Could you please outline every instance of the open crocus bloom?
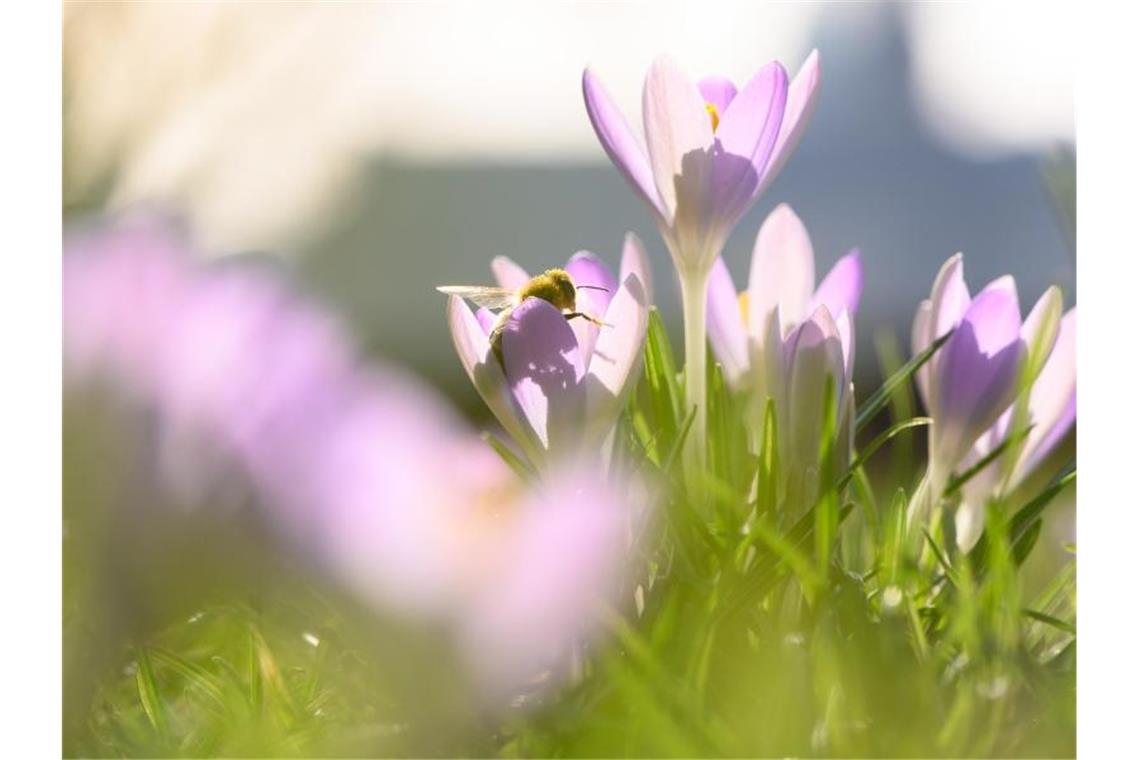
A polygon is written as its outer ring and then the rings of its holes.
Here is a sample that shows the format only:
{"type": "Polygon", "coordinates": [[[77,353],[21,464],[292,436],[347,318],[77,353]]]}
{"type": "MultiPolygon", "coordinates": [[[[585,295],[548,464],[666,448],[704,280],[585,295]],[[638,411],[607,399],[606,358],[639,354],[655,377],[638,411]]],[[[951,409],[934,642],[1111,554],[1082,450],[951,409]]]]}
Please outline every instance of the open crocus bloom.
{"type": "Polygon", "coordinates": [[[708,301],[710,343],[731,387],[754,395],[753,429],[759,434],[766,398],[775,399],[781,456],[798,477],[814,465],[818,457],[825,385],[829,376],[834,384],[840,440],[840,460],[845,459],[850,449],[854,339],[853,320],[862,293],[863,273],[860,254],[855,249],[839,260],[816,289],[814,255],[807,229],[789,206],[781,204],[767,217],[758,234],[753,253],[748,290],[738,295],[723,259],[717,258],[710,279],[708,301]]]}
{"type": "MultiPolygon", "coordinates": [[[[70,391],[98,379],[149,412],[147,418],[191,447],[209,451],[218,468],[191,473],[194,477],[241,478],[271,526],[293,547],[381,612],[447,625],[473,680],[493,706],[501,706],[534,676],[566,673],[572,651],[596,628],[599,604],[616,602],[629,549],[629,536],[646,502],[633,509],[631,483],[590,464],[566,462],[536,486],[525,484],[440,399],[394,367],[361,365],[334,317],[306,302],[264,269],[201,264],[187,241],[172,234],[163,222],[146,216],[68,237],[64,260],[64,352],[70,391]]],[[[593,353],[608,345],[602,337],[593,353]]]]}
{"type": "Polygon", "coordinates": [[[1033,380],[1052,351],[1057,335],[1061,309],[1061,296],[1057,287],[1048,288],[1022,323],[1016,285],[1011,276],[997,278],[972,298],[963,278],[962,254],[956,254],[943,265],[935,280],[930,298],[920,303],[912,330],[912,350],[918,354],[951,329],[955,332],[915,376],[920,393],[933,421],[930,428],[928,487],[936,500],[952,472],[962,469],[973,447],[1012,405],[1022,384],[1033,380]]]}
{"type": "Polygon", "coordinates": [[[800,139],[815,103],[819,79],[818,53],[813,50],[790,85],[785,70],[777,61],[762,67],[740,90],[725,77],[707,77],[696,84],[667,56],[655,61],[646,76],[643,93],[644,142],[631,128],[594,73],[587,68],[583,75],[583,91],[588,115],[605,152],[652,209],[679,270],[706,272],[736,223],[777,174],[800,139]]]}
{"type": "MultiPolygon", "coordinates": [[[[551,452],[561,455],[599,444],[613,427],[627,394],[637,378],[648,321],[649,270],[642,245],[632,233],[625,238],[619,283],[607,265],[586,250],[573,255],[565,268],[577,285],[591,285],[605,290],[578,290],[578,310],[603,320],[604,328],[579,319],[569,320],[549,302],[532,297],[512,310],[502,337],[503,365],[495,359],[488,339],[496,317],[484,308],[475,313],[459,298],[452,296],[448,305],[448,317],[455,348],[476,389],[503,426],[536,464],[542,464],[551,452]]],[[[505,257],[497,257],[491,265],[500,287],[516,289],[531,279],[523,269],[505,257]]]]}
{"type": "MultiPolygon", "coordinates": [[[[957,542],[963,551],[970,550],[984,530],[986,501],[1012,491],[1038,469],[1047,457],[1064,438],[1076,421],[1076,324],[1077,312],[1074,306],[1061,320],[1054,344],[1030,389],[1026,401],[1024,424],[1032,426],[1023,443],[1007,451],[968,481],[962,488],[962,503],[956,515],[957,542]]],[[[1011,435],[1017,409],[1012,405],[974,444],[961,466],[964,470],[975,464],[1000,446],[1011,435]]]]}

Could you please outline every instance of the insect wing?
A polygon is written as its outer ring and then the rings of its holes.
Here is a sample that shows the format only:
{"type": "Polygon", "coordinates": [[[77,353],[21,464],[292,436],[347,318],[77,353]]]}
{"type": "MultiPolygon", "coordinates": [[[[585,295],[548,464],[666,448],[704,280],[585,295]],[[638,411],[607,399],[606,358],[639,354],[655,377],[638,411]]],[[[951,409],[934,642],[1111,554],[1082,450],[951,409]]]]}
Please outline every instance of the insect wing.
{"type": "Polygon", "coordinates": [[[516,301],[516,291],[497,287],[473,286],[437,286],[437,290],[442,293],[460,297],[473,303],[477,306],[490,309],[502,309],[514,305],[516,301]]]}

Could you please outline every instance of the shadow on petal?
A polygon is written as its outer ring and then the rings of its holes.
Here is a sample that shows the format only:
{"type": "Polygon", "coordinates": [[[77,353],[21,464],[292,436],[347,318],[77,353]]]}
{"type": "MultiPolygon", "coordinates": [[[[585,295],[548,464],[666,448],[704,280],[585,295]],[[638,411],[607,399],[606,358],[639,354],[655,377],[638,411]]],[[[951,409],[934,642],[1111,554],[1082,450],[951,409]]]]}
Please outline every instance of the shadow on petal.
{"type": "Polygon", "coordinates": [[[583,378],[584,370],[577,340],[564,315],[552,305],[542,299],[530,298],[514,310],[503,331],[503,354],[506,378],[516,404],[546,450],[565,450],[576,445],[585,408],[583,378]]]}

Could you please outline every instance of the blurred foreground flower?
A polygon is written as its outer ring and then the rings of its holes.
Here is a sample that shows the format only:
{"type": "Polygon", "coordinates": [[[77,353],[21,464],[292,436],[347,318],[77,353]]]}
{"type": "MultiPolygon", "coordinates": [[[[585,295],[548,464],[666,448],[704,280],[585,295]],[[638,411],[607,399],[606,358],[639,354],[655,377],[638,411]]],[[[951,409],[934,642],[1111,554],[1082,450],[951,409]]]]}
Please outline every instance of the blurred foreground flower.
{"type": "MultiPolygon", "coordinates": [[[[964,281],[962,255],[958,253],[946,261],[936,277],[930,298],[921,302],[914,319],[911,349],[917,354],[928,348],[937,338],[954,329],[953,335],[915,375],[919,390],[931,417],[927,486],[931,501],[938,500],[951,475],[977,461],[975,446],[985,453],[1011,434],[1018,434],[1026,428],[1022,423],[1013,431],[1014,417],[1004,418],[1022,389],[1027,389],[1037,378],[1056,343],[1062,308],[1061,292],[1054,286],[1046,290],[1022,323],[1015,281],[1008,274],[993,281],[972,298],[964,281]]],[[[961,515],[967,539],[980,528],[974,510],[961,515]]],[[[1046,383],[1063,383],[1059,371],[1044,378],[1046,383]]],[[[1065,393],[1063,387],[1041,388],[1044,394],[1065,393]]]]}
{"type": "Polygon", "coordinates": [[[205,266],[195,260],[190,245],[154,218],[140,218],[69,236],[65,256],[65,354],[70,388],[99,378],[148,409],[179,448],[177,462],[202,449],[219,468],[182,473],[182,479],[224,478],[241,471],[254,489],[269,521],[285,539],[378,609],[447,624],[479,687],[497,705],[535,676],[564,673],[573,650],[592,631],[599,604],[612,603],[621,580],[634,514],[628,483],[608,481],[595,469],[566,462],[537,487],[526,486],[433,395],[412,379],[389,367],[360,367],[334,318],[296,298],[281,282],[260,270],[236,265],[205,266]]]}
{"type": "Polygon", "coordinates": [[[606,153],[651,208],[680,276],[685,324],[686,390],[688,407],[697,407],[690,452],[699,452],[705,429],[705,318],[707,282],[711,268],[733,228],[782,167],[799,140],[815,103],[819,77],[818,54],[813,50],[790,85],[784,67],[776,61],[762,67],[740,90],[724,77],[707,77],[695,85],[669,57],[658,58],[647,73],[643,93],[644,147],[594,73],[587,68],[582,76],[586,111],[606,153]]]}
{"type": "MultiPolygon", "coordinates": [[[[448,317],[455,349],[475,387],[503,426],[537,466],[599,447],[612,430],[628,394],[638,378],[648,321],[650,274],[642,242],[629,233],[623,248],[619,282],[605,263],[587,250],[574,254],[565,267],[575,284],[602,289],[578,291],[578,310],[601,319],[607,325],[602,328],[581,319],[568,321],[558,309],[540,298],[529,298],[512,310],[502,336],[502,365],[493,354],[489,336],[497,318],[485,308],[473,314],[460,297],[451,296],[448,305],[448,317]]],[[[496,257],[491,266],[500,287],[516,290],[531,280],[529,274],[507,257],[496,257]]]]}
{"type": "Polygon", "coordinates": [[[853,319],[859,304],[863,282],[862,258],[856,249],[839,259],[816,289],[814,254],[806,228],[789,206],[781,204],[767,217],[756,238],[747,290],[738,294],[724,261],[718,257],[713,267],[708,296],[709,340],[732,389],[751,393],[750,422],[754,442],[762,435],[767,399],[774,401],[784,486],[803,496],[810,503],[817,473],[827,384],[831,382],[835,400],[838,464],[842,468],[849,457],[852,443],[854,395],[852,377],[854,350],[853,319]]]}

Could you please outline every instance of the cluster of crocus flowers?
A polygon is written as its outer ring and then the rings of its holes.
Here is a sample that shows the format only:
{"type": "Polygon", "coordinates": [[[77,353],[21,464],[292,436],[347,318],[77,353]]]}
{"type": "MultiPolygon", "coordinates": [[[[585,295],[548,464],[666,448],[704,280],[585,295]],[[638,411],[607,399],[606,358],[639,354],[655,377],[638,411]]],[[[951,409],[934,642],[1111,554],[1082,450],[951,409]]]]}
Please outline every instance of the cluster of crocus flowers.
{"type": "Polygon", "coordinates": [[[662,57],[653,64],[646,76],[643,93],[644,143],[632,129],[592,71],[586,69],[582,80],[587,113],[605,152],[651,208],[680,277],[685,324],[686,388],[687,404],[696,409],[689,459],[700,462],[705,426],[706,345],[705,340],[706,288],[710,271],[735,225],[779,172],[802,135],[816,99],[819,77],[818,55],[813,50],[791,83],[782,65],[775,61],[761,68],[740,90],[725,77],[711,76],[694,84],[672,59],[662,57]]]}
{"type": "Polygon", "coordinates": [[[971,467],[1008,440],[1004,455],[963,484],[963,500],[956,515],[958,544],[966,549],[976,541],[982,529],[985,504],[990,498],[1007,493],[1029,475],[1064,436],[1075,420],[1075,308],[1062,318],[1062,295],[1057,287],[1049,287],[1022,321],[1016,285],[1011,276],[997,278],[972,297],[965,283],[961,253],[945,261],[935,280],[930,297],[921,303],[914,320],[911,349],[917,354],[927,349],[937,338],[953,330],[953,334],[915,376],[920,393],[931,416],[926,503],[937,503],[951,476],[971,467]]]}
{"type": "MultiPolygon", "coordinates": [[[[571,319],[542,298],[528,298],[511,310],[502,332],[501,363],[492,350],[490,336],[497,317],[485,308],[473,313],[460,297],[451,296],[446,310],[457,355],[479,393],[505,429],[537,466],[599,448],[613,429],[629,391],[640,374],[642,350],[647,328],[651,281],[645,250],[635,235],[626,235],[618,278],[604,262],[587,250],[575,253],[564,267],[576,286],[588,286],[577,291],[577,310],[601,321],[601,325],[582,319],[571,319]]],[[[500,287],[516,291],[530,281],[530,275],[507,257],[497,257],[490,266],[500,287]]]]}
{"type": "Polygon", "coordinates": [[[521,685],[539,675],[565,673],[575,651],[592,632],[601,604],[614,603],[630,548],[630,532],[640,515],[627,482],[588,463],[565,460],[538,484],[525,483],[441,401],[408,376],[383,364],[361,364],[336,319],[305,301],[264,269],[232,262],[205,264],[197,259],[190,244],[152,216],[69,235],[64,258],[64,343],[68,386],[76,391],[96,381],[120,390],[181,445],[179,463],[195,448],[210,455],[214,477],[240,475],[287,546],[299,549],[377,610],[446,625],[476,684],[499,706],[521,685]]]}
{"type": "Polygon", "coordinates": [[[816,481],[828,383],[832,388],[837,437],[837,462],[840,466],[849,458],[853,431],[854,390],[852,380],[854,352],[853,320],[862,294],[863,274],[861,257],[856,249],[841,257],[816,288],[814,253],[805,225],[788,205],[780,205],[767,217],[758,234],[754,248],[747,290],[738,294],[726,265],[718,257],[713,269],[708,292],[709,341],[732,389],[750,394],[750,428],[758,438],[769,399],[775,404],[783,489],[810,504],[816,481]]]}

